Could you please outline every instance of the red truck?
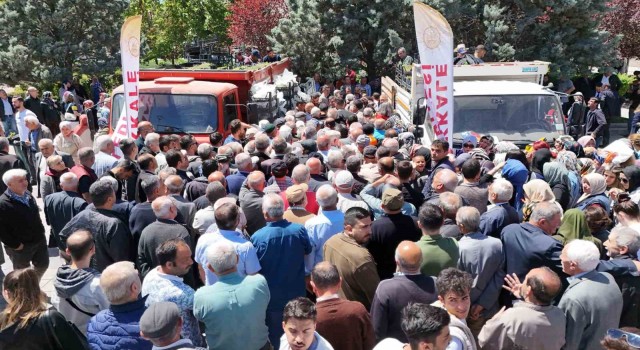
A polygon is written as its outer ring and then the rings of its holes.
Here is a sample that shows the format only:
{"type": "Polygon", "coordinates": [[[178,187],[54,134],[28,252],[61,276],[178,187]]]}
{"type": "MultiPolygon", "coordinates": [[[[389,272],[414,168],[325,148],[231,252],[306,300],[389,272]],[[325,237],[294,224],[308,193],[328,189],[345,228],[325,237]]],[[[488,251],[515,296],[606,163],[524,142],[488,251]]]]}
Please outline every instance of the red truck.
{"type": "MultiPolygon", "coordinates": [[[[275,77],[283,73],[290,66],[291,60],[287,58],[279,62],[273,63],[258,70],[199,70],[179,69],[167,70],[163,69],[141,70],[139,76],[139,91],[140,95],[139,114],[140,121],[150,121],[154,126],[157,133],[164,134],[193,134],[199,142],[208,142],[208,137],[211,132],[217,131],[227,136],[229,122],[234,119],[254,123],[258,120],[250,120],[252,103],[249,91],[254,84],[264,82],[273,83],[275,77]]],[[[122,85],[112,91],[110,126],[114,130],[124,104],[124,90],[122,85]]]]}

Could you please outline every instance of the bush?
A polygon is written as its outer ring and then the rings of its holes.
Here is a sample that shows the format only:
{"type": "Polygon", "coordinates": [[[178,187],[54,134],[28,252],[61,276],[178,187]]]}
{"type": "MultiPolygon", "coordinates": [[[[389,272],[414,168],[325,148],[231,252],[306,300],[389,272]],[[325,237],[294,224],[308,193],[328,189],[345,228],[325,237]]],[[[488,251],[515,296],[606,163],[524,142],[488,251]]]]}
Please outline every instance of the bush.
{"type": "Polygon", "coordinates": [[[622,85],[619,91],[619,95],[621,96],[625,96],[629,90],[630,87],[635,80],[636,79],[634,76],[626,74],[618,74],[618,76],[622,83],[622,85]]]}

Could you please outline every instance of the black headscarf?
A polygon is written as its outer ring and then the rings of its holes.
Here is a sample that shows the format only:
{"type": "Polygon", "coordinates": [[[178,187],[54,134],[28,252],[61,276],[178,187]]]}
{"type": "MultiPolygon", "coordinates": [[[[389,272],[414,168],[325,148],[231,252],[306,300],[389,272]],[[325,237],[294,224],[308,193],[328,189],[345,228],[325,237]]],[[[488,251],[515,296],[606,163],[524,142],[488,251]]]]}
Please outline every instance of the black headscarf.
{"type": "Polygon", "coordinates": [[[539,174],[543,174],[543,168],[545,163],[551,162],[552,155],[550,150],[546,148],[542,148],[534,152],[532,160],[531,167],[531,171],[535,172],[539,174]]]}
{"type": "Polygon", "coordinates": [[[631,193],[639,187],[640,187],[640,167],[639,167],[635,165],[631,165],[626,167],[623,169],[624,176],[625,175],[629,182],[629,187],[627,192],[631,193]]]}

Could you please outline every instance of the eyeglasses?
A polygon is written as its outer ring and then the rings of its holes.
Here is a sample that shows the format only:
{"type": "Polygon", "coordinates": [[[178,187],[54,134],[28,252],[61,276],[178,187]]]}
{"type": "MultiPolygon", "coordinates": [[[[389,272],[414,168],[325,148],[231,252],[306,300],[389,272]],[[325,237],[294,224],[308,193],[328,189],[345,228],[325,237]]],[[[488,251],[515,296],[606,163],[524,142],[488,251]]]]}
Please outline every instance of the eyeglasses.
{"type": "Polygon", "coordinates": [[[631,346],[635,348],[640,348],[640,335],[623,331],[619,329],[609,329],[607,332],[607,336],[617,340],[620,339],[624,339],[631,346]]]}
{"type": "Polygon", "coordinates": [[[464,144],[463,147],[466,148],[472,148],[475,146],[472,144],[464,144]]]}

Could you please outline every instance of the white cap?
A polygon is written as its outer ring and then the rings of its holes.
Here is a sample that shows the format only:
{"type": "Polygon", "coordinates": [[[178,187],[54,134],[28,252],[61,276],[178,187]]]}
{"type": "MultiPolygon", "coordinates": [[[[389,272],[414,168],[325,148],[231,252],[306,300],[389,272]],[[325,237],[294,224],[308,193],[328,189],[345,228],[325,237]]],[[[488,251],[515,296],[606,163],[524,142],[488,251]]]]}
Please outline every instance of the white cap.
{"type": "Polygon", "coordinates": [[[338,187],[343,188],[347,188],[353,186],[354,180],[353,176],[349,171],[343,170],[341,171],[340,171],[334,175],[334,184],[338,187]]]}

